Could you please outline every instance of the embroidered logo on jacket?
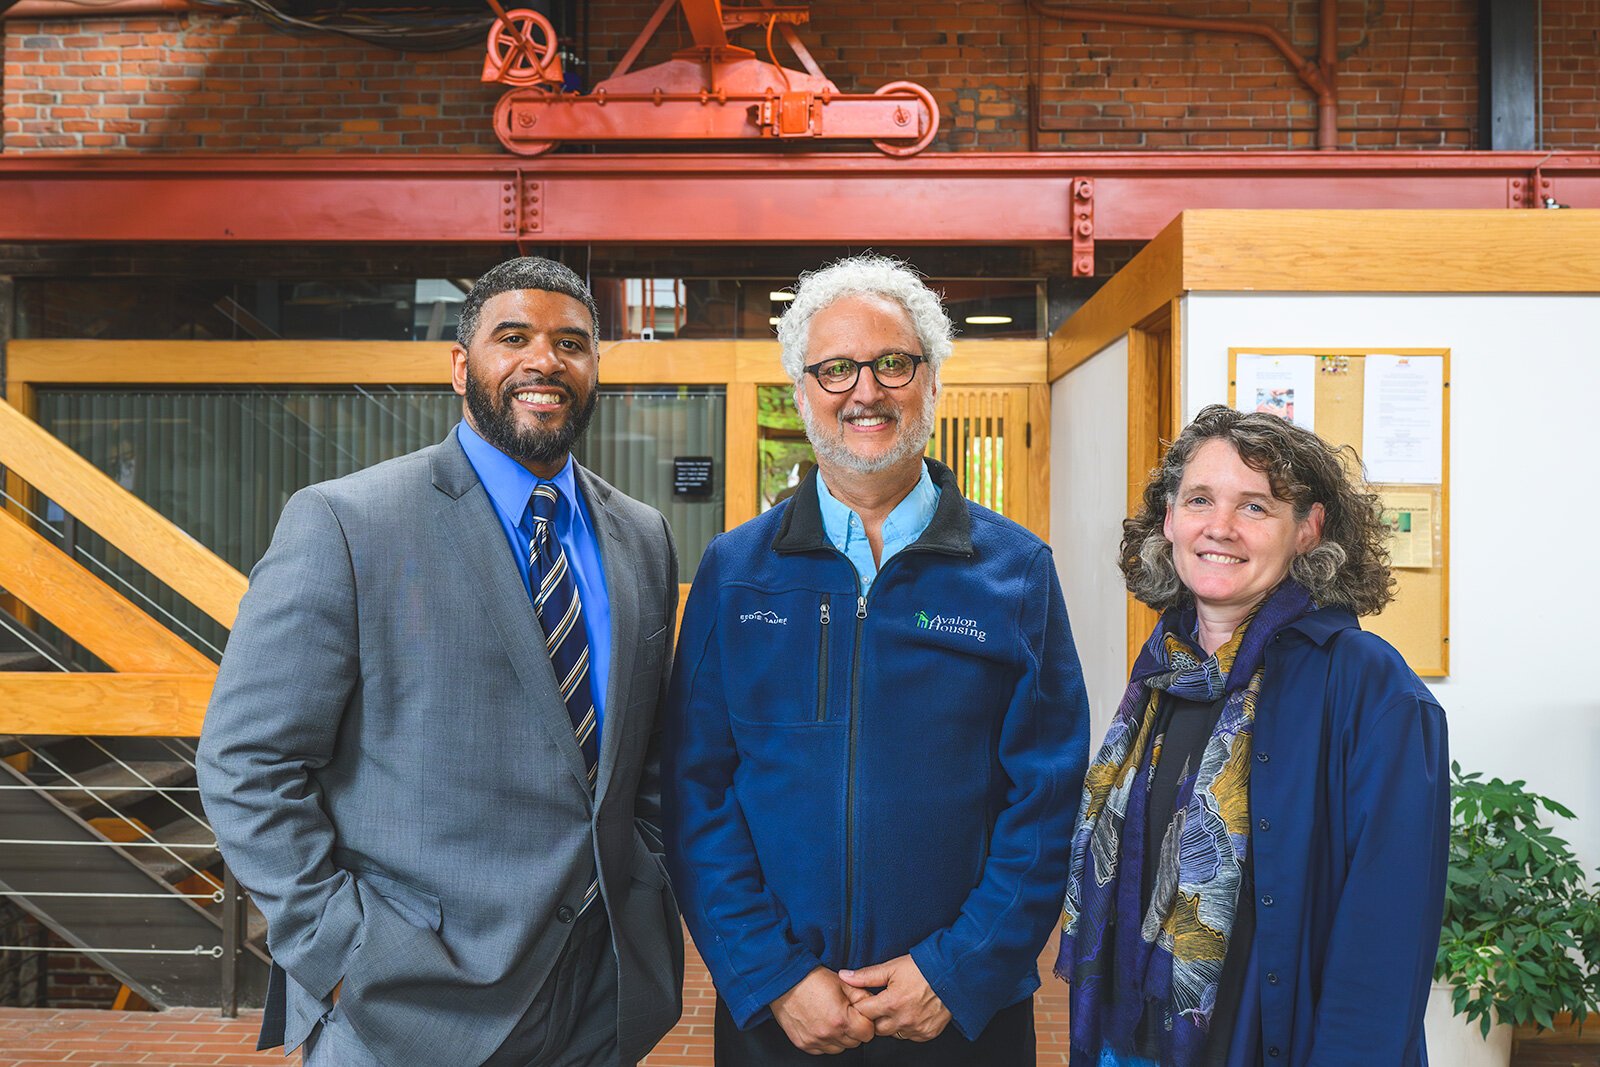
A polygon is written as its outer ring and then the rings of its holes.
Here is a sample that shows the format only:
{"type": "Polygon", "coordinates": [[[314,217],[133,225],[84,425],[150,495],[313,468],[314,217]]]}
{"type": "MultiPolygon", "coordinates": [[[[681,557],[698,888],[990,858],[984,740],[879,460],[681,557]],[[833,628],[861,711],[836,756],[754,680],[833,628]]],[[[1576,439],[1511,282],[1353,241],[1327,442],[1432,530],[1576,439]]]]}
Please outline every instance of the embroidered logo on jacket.
{"type": "Polygon", "coordinates": [[[787,625],[788,620],[787,616],[780,616],[770,610],[739,615],[739,622],[744,623],[753,621],[771,625],[787,625]]]}
{"type": "Polygon", "coordinates": [[[922,629],[971,637],[980,642],[986,642],[986,631],[980,628],[978,622],[974,619],[956,616],[930,615],[925,611],[918,611],[915,617],[916,626],[922,629]]]}

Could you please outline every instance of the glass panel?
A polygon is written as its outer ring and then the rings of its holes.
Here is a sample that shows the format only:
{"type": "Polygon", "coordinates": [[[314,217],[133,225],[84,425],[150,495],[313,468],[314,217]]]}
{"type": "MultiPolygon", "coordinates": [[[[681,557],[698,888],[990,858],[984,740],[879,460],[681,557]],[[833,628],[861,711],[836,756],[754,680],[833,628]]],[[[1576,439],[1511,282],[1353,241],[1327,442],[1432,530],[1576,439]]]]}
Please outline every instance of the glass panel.
{"type": "Polygon", "coordinates": [[[707,543],[724,528],[726,399],[724,389],[703,387],[632,387],[624,389],[604,389],[589,431],[573,450],[579,462],[600,474],[620,490],[659,509],[666,516],[678,546],[681,582],[691,582],[707,543]],[[674,491],[674,458],[709,457],[712,461],[711,493],[704,495],[676,495],[674,491]]]}
{"type": "Polygon", "coordinates": [[[794,402],[792,386],[770,385],[758,388],[758,510],[765,512],[789,497],[815,464],[815,454],[806,437],[802,421],[794,402]]]}
{"type": "MultiPolygon", "coordinates": [[[[343,475],[441,440],[460,417],[460,398],[448,390],[357,389],[314,390],[105,391],[39,390],[40,424],[241,571],[248,572],[265,552],[284,503],[300,487],[343,475]]],[[[723,527],[725,399],[722,389],[635,387],[603,390],[589,432],[575,451],[578,459],[624,491],[663,510],[678,543],[682,581],[691,580],[707,542],[723,527]],[[673,495],[673,457],[712,457],[713,492],[699,497],[673,495]]],[[[141,591],[194,630],[202,644],[223,645],[224,632],[96,536],[82,528],[72,531],[80,561],[139,602],[141,591]]],[[[59,528],[67,520],[58,507],[44,501],[44,517],[59,528]]]]}
{"type": "Polygon", "coordinates": [[[623,290],[625,302],[625,335],[630,338],[661,339],[678,336],[685,322],[684,287],[682,280],[667,278],[624,279],[623,290]]]}

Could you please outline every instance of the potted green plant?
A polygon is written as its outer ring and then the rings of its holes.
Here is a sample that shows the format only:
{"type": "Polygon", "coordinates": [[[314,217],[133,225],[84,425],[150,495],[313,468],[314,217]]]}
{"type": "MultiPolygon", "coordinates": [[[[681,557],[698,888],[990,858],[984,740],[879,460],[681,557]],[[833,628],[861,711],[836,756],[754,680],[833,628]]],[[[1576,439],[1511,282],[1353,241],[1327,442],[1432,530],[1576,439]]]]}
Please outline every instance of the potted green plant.
{"type": "Polygon", "coordinates": [[[1504,1064],[1510,1057],[1510,1028],[1517,1026],[1554,1027],[1557,1015],[1568,1014],[1580,1026],[1589,1012],[1600,1005],[1600,892],[1575,858],[1568,843],[1540,820],[1548,815],[1572,819],[1574,813],[1556,801],[1528,790],[1524,781],[1484,780],[1482,773],[1466,774],[1453,762],[1450,858],[1442,933],[1435,966],[1436,991],[1443,984],[1454,1016],[1465,1016],[1468,1033],[1456,1036],[1429,1022],[1430,1059],[1439,1064],[1465,1064],[1471,1054],[1463,1044],[1447,1056],[1434,1043],[1454,1043],[1478,1031],[1477,1045],[1488,1043],[1495,1024],[1502,1024],[1493,1056],[1504,1064]]]}

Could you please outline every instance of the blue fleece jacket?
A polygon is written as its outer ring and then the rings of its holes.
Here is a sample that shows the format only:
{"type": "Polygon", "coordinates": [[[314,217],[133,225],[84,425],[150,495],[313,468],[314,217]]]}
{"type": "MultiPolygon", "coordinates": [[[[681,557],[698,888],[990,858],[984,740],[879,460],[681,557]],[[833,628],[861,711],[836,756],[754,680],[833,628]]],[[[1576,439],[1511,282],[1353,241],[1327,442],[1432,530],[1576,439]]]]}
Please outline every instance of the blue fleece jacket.
{"type": "Polygon", "coordinates": [[[1049,546],[1021,527],[963,498],[948,468],[929,461],[941,497],[932,522],[916,542],[885,563],[867,596],[859,596],[855,569],[824,537],[815,487],[808,479],[786,504],[714,540],[704,555],[685,612],[667,710],[663,792],[669,868],[685,919],[721,995],[741,1028],[768,1018],[768,1005],[819,965],[836,970],[880,963],[909,953],[964,1035],[975,1038],[998,1010],[1031,995],[1038,986],[1036,959],[1058,919],[1067,873],[1070,832],[1087,759],[1088,703],[1049,546]]]}

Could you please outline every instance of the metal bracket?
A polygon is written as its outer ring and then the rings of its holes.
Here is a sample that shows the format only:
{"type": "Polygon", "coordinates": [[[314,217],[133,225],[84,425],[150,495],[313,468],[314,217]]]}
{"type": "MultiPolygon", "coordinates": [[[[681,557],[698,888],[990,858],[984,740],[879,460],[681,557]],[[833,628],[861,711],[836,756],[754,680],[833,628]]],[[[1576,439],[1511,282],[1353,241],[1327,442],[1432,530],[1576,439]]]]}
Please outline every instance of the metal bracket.
{"type": "Polygon", "coordinates": [[[519,172],[518,178],[521,186],[521,208],[520,233],[542,233],[546,206],[544,202],[544,181],[526,181],[519,172]]]}
{"type": "Polygon", "coordinates": [[[541,233],[543,228],[544,208],[544,182],[526,180],[521,171],[517,171],[514,179],[505,181],[500,184],[501,195],[499,228],[501,233],[514,236],[525,233],[541,233]]]}
{"type": "Polygon", "coordinates": [[[1073,179],[1072,184],[1071,216],[1072,220],[1072,277],[1092,277],[1094,273],[1094,179],[1080,176],[1073,179]]]}
{"type": "Polygon", "coordinates": [[[758,123],[764,136],[781,138],[796,137],[812,137],[820,135],[822,125],[821,106],[814,93],[798,91],[767,97],[759,107],[758,123]]]}
{"type": "Polygon", "coordinates": [[[501,183],[500,229],[501,233],[514,235],[518,229],[518,201],[517,188],[519,183],[515,181],[506,181],[501,183]]]}
{"type": "Polygon", "coordinates": [[[1528,177],[1515,177],[1507,179],[1507,208],[1537,208],[1549,206],[1554,200],[1553,184],[1552,179],[1544,175],[1540,167],[1535,167],[1528,177]]]}

